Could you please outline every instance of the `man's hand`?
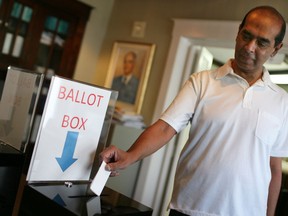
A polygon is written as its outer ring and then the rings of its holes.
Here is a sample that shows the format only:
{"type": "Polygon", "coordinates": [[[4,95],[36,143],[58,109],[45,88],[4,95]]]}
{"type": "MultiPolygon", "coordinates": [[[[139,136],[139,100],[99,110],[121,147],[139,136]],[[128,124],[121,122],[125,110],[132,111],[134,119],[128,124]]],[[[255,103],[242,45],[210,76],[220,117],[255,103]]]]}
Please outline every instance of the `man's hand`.
{"type": "Polygon", "coordinates": [[[128,156],[130,154],[112,145],[104,149],[100,154],[100,158],[107,163],[105,169],[112,172],[111,173],[110,176],[118,176],[119,174],[119,170],[124,169],[128,166],[130,165],[128,160],[128,156]]]}

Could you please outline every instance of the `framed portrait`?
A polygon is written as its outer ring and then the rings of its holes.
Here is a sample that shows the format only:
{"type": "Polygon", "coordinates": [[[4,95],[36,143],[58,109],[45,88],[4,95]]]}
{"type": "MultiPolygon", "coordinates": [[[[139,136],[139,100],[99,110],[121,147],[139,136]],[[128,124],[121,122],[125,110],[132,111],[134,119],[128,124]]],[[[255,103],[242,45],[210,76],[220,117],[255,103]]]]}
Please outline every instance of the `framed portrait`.
{"type": "Polygon", "coordinates": [[[153,44],[140,43],[126,42],[114,42],[113,48],[105,84],[105,87],[118,91],[118,97],[117,101],[116,106],[117,107],[124,111],[139,114],[141,110],[146,89],[153,58],[155,50],[155,45],[153,44]]]}

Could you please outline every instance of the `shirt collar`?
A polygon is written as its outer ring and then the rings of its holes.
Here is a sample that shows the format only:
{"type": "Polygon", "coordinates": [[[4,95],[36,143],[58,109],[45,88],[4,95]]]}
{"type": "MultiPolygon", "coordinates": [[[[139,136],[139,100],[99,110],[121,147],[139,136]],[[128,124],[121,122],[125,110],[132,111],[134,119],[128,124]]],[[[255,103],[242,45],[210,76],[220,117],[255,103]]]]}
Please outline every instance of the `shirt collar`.
{"type": "Polygon", "coordinates": [[[219,79],[221,79],[227,75],[230,74],[234,74],[234,72],[232,68],[232,59],[229,59],[223,66],[218,69],[217,70],[216,77],[214,78],[219,79]]]}
{"type": "MultiPolygon", "coordinates": [[[[232,60],[234,59],[229,59],[221,68],[221,69],[217,71],[215,79],[221,79],[229,74],[234,75],[235,75],[234,71],[232,67],[232,60]]],[[[278,90],[276,86],[271,80],[270,75],[267,69],[263,66],[263,72],[262,81],[258,82],[257,80],[258,85],[268,86],[270,88],[274,91],[278,91],[278,90]]]]}

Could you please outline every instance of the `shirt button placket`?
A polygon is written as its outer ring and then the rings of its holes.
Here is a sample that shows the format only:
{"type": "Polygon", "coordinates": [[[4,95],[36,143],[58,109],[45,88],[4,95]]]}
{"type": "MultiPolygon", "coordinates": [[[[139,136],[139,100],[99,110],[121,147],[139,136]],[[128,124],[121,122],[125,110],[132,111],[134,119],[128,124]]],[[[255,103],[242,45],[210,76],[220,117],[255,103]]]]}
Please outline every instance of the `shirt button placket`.
{"type": "Polygon", "coordinates": [[[252,105],[253,90],[252,88],[254,87],[250,87],[248,88],[247,88],[244,94],[243,103],[243,108],[246,108],[251,109],[252,105]]]}

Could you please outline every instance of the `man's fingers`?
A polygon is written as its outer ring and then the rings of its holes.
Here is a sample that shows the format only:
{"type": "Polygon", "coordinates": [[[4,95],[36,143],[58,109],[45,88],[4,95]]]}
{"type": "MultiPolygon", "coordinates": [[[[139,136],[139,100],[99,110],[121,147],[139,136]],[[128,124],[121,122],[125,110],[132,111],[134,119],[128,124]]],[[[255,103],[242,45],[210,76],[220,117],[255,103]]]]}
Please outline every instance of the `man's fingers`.
{"type": "Polygon", "coordinates": [[[105,167],[106,170],[109,171],[114,172],[112,171],[116,171],[120,168],[117,166],[119,166],[117,162],[113,162],[111,163],[107,163],[105,167]]]}
{"type": "Polygon", "coordinates": [[[106,164],[105,168],[107,171],[111,171],[112,172],[113,171],[111,165],[112,164],[106,164]]]}
{"type": "Polygon", "coordinates": [[[111,172],[110,174],[110,178],[111,177],[119,176],[120,175],[119,171],[117,171],[114,165],[116,163],[109,163],[111,164],[106,164],[105,168],[106,170],[111,172]]]}
{"type": "Polygon", "coordinates": [[[105,149],[103,151],[100,155],[101,160],[105,161],[107,163],[115,161],[115,158],[116,150],[115,146],[110,146],[105,149]]]}
{"type": "Polygon", "coordinates": [[[120,175],[121,174],[117,171],[113,171],[110,173],[110,177],[115,177],[120,175]]]}

